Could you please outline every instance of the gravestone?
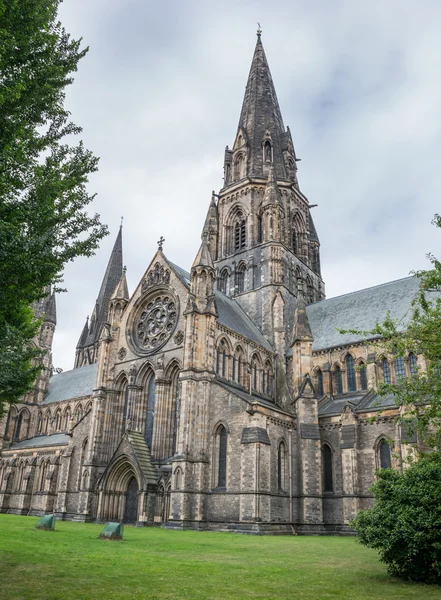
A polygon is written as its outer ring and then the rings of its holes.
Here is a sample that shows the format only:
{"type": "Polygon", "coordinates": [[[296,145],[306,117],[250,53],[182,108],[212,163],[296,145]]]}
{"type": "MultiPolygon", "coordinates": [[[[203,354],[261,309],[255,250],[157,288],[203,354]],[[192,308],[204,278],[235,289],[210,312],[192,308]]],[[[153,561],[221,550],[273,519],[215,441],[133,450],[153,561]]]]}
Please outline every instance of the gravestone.
{"type": "Polygon", "coordinates": [[[39,529],[50,531],[54,531],[55,529],[55,516],[53,515],[44,515],[44,516],[40,518],[35,526],[38,530],[39,529]]]}
{"type": "Polygon", "coordinates": [[[114,522],[110,522],[106,524],[106,525],[99,535],[99,539],[114,540],[123,540],[123,524],[114,522]]]}

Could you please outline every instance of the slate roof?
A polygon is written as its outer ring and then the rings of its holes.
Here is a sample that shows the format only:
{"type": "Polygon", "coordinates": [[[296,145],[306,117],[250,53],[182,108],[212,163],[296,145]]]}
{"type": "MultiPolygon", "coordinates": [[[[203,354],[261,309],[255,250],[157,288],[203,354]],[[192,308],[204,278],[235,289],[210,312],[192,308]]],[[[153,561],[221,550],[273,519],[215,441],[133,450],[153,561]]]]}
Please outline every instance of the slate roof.
{"type": "Polygon", "coordinates": [[[362,394],[350,393],[334,397],[326,398],[319,403],[319,417],[338,415],[342,413],[348,401],[356,412],[371,411],[379,410],[395,406],[393,395],[380,396],[374,392],[366,392],[362,394]]]}
{"type": "Polygon", "coordinates": [[[151,461],[150,451],[141,433],[133,431],[127,431],[127,437],[132,447],[134,454],[143,473],[146,483],[151,483],[155,484],[157,480],[157,472],[151,461]]]}
{"type": "Polygon", "coordinates": [[[18,442],[13,443],[9,448],[4,448],[4,450],[20,449],[42,447],[52,446],[67,445],[70,438],[68,435],[62,433],[50,435],[38,436],[25,440],[18,442]]]}
{"type": "Polygon", "coordinates": [[[242,399],[248,403],[253,403],[257,401],[262,405],[266,406],[286,415],[292,416],[292,414],[288,412],[279,406],[274,403],[273,401],[263,397],[253,392],[252,396],[244,390],[224,381],[216,380],[216,384],[223,388],[230,393],[231,393],[242,399]]]}
{"type": "Polygon", "coordinates": [[[246,314],[236,301],[217,291],[215,295],[216,308],[218,313],[218,322],[248,339],[262,346],[268,350],[273,351],[272,347],[263,335],[246,314]]]}
{"type": "Polygon", "coordinates": [[[307,306],[307,314],[314,339],[313,344],[313,351],[321,350],[353,343],[367,339],[372,336],[364,337],[359,335],[349,334],[341,335],[336,329],[350,329],[371,330],[377,322],[383,322],[389,309],[392,319],[400,319],[400,329],[404,329],[408,322],[411,315],[410,309],[412,300],[416,297],[419,287],[419,279],[415,277],[405,278],[318,302],[307,306]]]}
{"type": "Polygon", "coordinates": [[[167,261],[173,269],[174,270],[176,274],[187,287],[189,287],[190,283],[190,274],[185,270],[167,259],[167,261]]]}
{"type": "Polygon", "coordinates": [[[49,390],[42,403],[44,405],[65,400],[91,395],[96,385],[97,370],[98,366],[96,362],[95,364],[88,365],[52,376],[49,383],[49,390]]]}
{"type": "MultiPolygon", "coordinates": [[[[240,306],[235,300],[228,297],[223,293],[216,291],[215,296],[216,307],[218,314],[218,322],[248,339],[256,343],[273,352],[273,348],[259,330],[249,318],[240,306]]],[[[190,286],[190,274],[179,266],[169,261],[168,262],[186,286],[190,286]]]]}

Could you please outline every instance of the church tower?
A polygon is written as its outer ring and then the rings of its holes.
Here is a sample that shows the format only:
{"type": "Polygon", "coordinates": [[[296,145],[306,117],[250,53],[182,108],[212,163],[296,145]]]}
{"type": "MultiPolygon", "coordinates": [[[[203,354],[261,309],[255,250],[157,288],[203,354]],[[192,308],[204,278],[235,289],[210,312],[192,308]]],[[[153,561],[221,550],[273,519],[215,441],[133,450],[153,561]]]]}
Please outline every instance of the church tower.
{"type": "Polygon", "coordinates": [[[246,88],[235,141],[232,148],[225,148],[224,186],[219,193],[217,204],[211,201],[204,230],[207,235],[216,270],[218,290],[236,299],[274,347],[279,356],[284,357],[290,346],[299,280],[305,288],[305,299],[308,304],[324,298],[324,284],[320,273],[319,242],[311,214],[308,200],[300,190],[297,177],[297,159],[289,127],[285,128],[259,30],[257,34],[257,41],[246,88]]]}

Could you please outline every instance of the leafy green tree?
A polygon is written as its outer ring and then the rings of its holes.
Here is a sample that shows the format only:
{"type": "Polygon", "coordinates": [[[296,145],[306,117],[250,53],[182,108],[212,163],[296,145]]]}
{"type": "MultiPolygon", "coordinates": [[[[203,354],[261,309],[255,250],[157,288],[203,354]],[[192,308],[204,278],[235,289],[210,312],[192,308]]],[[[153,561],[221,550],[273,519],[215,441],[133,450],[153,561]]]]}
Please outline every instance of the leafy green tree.
{"type": "Polygon", "coordinates": [[[378,479],[372,488],[376,501],[371,509],[360,512],[352,523],[359,536],[360,543],[378,550],[381,561],[387,564],[388,571],[391,575],[410,580],[431,583],[441,584],[441,454],[435,452],[424,456],[401,473],[388,468],[378,472],[378,479]]]}
{"type": "MultiPolygon", "coordinates": [[[[354,333],[361,334],[371,340],[378,338],[377,344],[380,352],[385,352],[398,357],[406,357],[411,353],[415,356],[422,355],[425,361],[425,368],[413,367],[411,377],[399,379],[393,384],[379,383],[379,395],[393,394],[396,405],[404,408],[398,419],[409,435],[416,430],[421,444],[433,449],[441,449],[441,262],[430,253],[428,257],[432,265],[431,269],[416,272],[415,276],[421,280],[418,294],[412,303],[410,313],[399,320],[392,319],[389,314],[383,323],[379,323],[370,331],[350,331],[354,333]]],[[[441,216],[435,215],[433,222],[437,227],[441,227],[441,216]]]]}
{"type": "Polygon", "coordinates": [[[64,106],[66,89],[73,81],[72,75],[89,48],[81,48],[81,40],[73,40],[56,19],[60,0],[0,0],[0,283],[0,417],[7,402],[15,401],[32,386],[38,370],[35,362],[39,352],[30,343],[38,330],[38,325],[29,309],[32,303],[41,298],[47,285],[60,284],[65,264],[78,256],[91,256],[108,229],[100,223],[99,215],[89,215],[85,209],[95,197],[87,193],[88,176],[97,170],[98,159],[80,143],[73,145],[72,138],[81,133],[81,128],[71,122],[69,113],[64,106]]]}
{"type": "MultiPolygon", "coordinates": [[[[402,408],[398,419],[408,435],[417,432],[420,451],[415,456],[418,460],[403,466],[404,471],[382,470],[377,473],[377,480],[372,489],[376,501],[372,508],[361,512],[352,523],[362,544],[379,550],[381,561],[386,563],[391,574],[405,579],[441,584],[441,335],[441,262],[432,255],[428,256],[433,268],[415,273],[420,280],[420,288],[409,313],[396,322],[388,315],[385,321],[363,335],[370,340],[378,338],[377,344],[380,351],[399,357],[420,355],[424,357],[424,368],[417,367],[415,361],[410,365],[411,377],[398,379],[394,384],[379,384],[379,395],[393,394],[396,405],[402,408]]],[[[441,227],[441,218],[436,214],[433,222],[437,227],[441,227]]]]}

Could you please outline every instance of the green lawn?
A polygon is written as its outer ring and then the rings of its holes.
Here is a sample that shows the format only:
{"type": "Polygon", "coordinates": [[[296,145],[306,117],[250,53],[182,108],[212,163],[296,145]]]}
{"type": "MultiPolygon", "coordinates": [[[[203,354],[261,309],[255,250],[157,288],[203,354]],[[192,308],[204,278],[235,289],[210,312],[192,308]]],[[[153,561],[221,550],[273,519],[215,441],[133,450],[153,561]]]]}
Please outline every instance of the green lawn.
{"type": "Polygon", "coordinates": [[[369,599],[441,599],[441,587],[407,583],[389,577],[384,566],[379,563],[375,552],[362,547],[354,538],[322,537],[260,537],[214,533],[178,532],[152,528],[126,527],[124,542],[103,541],[96,539],[102,526],[67,522],[56,522],[56,532],[47,532],[34,529],[37,518],[0,515],[0,599],[11,600],[36,599],[40,600],[183,599],[244,599],[253,598],[301,600],[323,598],[364,600],[369,599]]]}

